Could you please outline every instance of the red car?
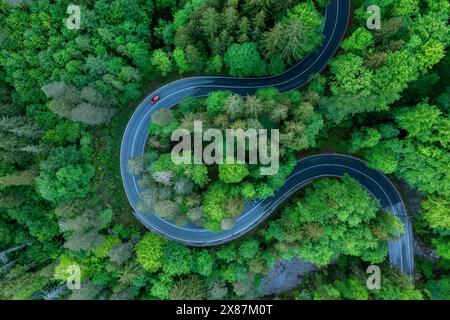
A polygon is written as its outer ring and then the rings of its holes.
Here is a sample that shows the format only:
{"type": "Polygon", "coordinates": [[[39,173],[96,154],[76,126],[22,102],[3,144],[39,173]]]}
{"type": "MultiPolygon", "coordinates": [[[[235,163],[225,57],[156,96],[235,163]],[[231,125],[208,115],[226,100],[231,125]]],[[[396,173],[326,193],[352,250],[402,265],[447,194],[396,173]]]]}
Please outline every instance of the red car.
{"type": "Polygon", "coordinates": [[[157,94],[156,96],[155,96],[152,98],[151,98],[150,102],[152,105],[156,103],[160,98],[157,94]]]}

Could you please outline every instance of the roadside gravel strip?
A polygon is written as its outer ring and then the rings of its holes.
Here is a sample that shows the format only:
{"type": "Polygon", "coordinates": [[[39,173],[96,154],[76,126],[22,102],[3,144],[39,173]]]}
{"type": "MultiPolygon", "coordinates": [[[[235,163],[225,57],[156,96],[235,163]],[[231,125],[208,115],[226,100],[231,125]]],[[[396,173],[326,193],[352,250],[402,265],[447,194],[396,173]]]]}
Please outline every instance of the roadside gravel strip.
{"type": "Polygon", "coordinates": [[[403,272],[410,275],[414,273],[414,259],[412,249],[412,229],[406,214],[404,205],[396,189],[386,177],[377,171],[370,169],[360,160],[348,156],[332,154],[319,155],[300,160],[291,176],[286,180],[286,184],[272,197],[263,201],[247,203],[233,229],[216,233],[201,228],[189,227],[180,227],[156,215],[138,212],[136,208],[141,195],[137,184],[138,176],[127,173],[127,163],[130,158],[143,155],[148,134],[148,125],[155,110],[174,107],[186,96],[203,97],[212,91],[227,90],[243,95],[254,94],[258,88],[274,87],[283,92],[303,86],[310,81],[312,77],[323,69],[336,52],[345,34],[350,18],[351,9],[349,0],[333,0],[326,10],[324,30],[324,40],[322,46],[285,72],[277,76],[256,78],[204,77],[195,77],[178,80],[164,86],[152,93],[139,105],[129,121],[123,137],[120,154],[120,167],[125,191],[136,217],[148,228],[170,239],[182,242],[188,245],[202,247],[218,245],[231,241],[242,236],[263,222],[285,200],[296,191],[315,179],[323,177],[340,177],[347,173],[358,180],[365,189],[381,202],[382,207],[399,217],[405,225],[405,231],[397,240],[389,242],[389,257],[391,264],[397,267],[403,272]],[[162,98],[154,105],[150,105],[150,99],[157,95],[162,98]]]}

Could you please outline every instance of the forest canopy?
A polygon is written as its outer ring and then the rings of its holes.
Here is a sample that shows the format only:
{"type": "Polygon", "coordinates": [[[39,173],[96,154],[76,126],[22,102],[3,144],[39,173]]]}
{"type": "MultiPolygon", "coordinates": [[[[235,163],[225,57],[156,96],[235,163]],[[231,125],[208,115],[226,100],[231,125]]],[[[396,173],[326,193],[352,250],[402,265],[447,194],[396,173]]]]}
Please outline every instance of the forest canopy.
{"type": "Polygon", "coordinates": [[[224,0],[114,0],[80,1],[81,23],[79,31],[66,28],[68,0],[0,1],[0,299],[254,299],[273,294],[267,289],[271,270],[287,261],[303,260],[325,268],[306,277],[301,285],[293,284],[292,290],[275,296],[293,299],[449,299],[450,241],[449,199],[450,195],[450,113],[449,2],[445,0],[388,0],[352,1],[353,19],[342,45],[327,67],[304,87],[283,93],[267,88],[245,98],[228,92],[214,92],[204,99],[184,99],[173,111],[154,114],[144,158],[129,159],[128,171],[141,176],[142,208],[181,224],[196,223],[214,231],[231,227],[246,201],[268,197],[280,188],[300,157],[323,152],[347,153],[364,159],[368,165],[388,175],[402,195],[414,229],[417,246],[415,284],[387,265],[387,242],[404,227],[351,178],[319,180],[293,196],[266,224],[239,240],[220,247],[196,250],[147,231],[133,216],[122,185],[118,161],[121,139],[127,123],[139,102],[157,88],[176,79],[191,75],[216,75],[246,77],[279,74],[321,45],[327,0],[224,0]],[[280,173],[271,177],[260,177],[257,167],[233,164],[174,166],[169,157],[171,131],[179,127],[191,130],[194,119],[219,128],[280,128],[280,173]],[[366,267],[375,262],[383,270],[383,290],[369,291],[365,285],[366,267]],[[367,29],[368,5],[380,6],[382,27],[378,30],[367,29]],[[66,282],[74,266],[80,268],[81,290],[68,290],[66,282]]]}

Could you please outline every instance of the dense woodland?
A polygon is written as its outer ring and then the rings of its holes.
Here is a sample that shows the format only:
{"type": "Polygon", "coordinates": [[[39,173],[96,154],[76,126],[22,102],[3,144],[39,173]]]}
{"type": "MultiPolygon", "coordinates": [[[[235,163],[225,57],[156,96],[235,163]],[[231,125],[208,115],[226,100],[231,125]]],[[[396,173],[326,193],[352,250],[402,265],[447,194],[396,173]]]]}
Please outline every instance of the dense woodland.
{"type": "MultiPolygon", "coordinates": [[[[161,109],[154,112],[149,129],[150,135],[147,145],[147,154],[143,157],[130,159],[127,166],[130,172],[137,175],[144,175],[144,179],[140,180],[142,202],[138,204],[140,212],[154,212],[162,217],[171,219],[181,225],[193,223],[214,231],[225,230],[233,226],[235,218],[241,213],[245,202],[270,197],[284,184],[286,178],[292,171],[296,164],[296,152],[315,146],[315,138],[324,125],[321,115],[316,112],[308,97],[302,97],[299,90],[283,95],[273,88],[259,90],[256,95],[243,98],[238,95],[219,91],[213,92],[205,99],[188,98],[183,100],[175,110],[161,109]],[[183,129],[193,135],[194,129],[194,121],[201,123],[203,132],[209,128],[216,128],[225,133],[227,129],[241,130],[245,132],[249,128],[258,130],[265,129],[280,128],[279,138],[280,144],[279,148],[280,168],[274,175],[263,175],[260,167],[268,167],[260,164],[243,164],[237,159],[224,159],[224,163],[218,165],[192,164],[192,160],[186,165],[173,165],[171,154],[174,143],[170,140],[174,129],[183,129]]],[[[256,150],[257,144],[245,143],[246,153],[256,150]]],[[[252,138],[258,140],[264,136],[257,130],[252,138]]],[[[224,158],[228,147],[223,141],[224,158]]],[[[194,157],[191,149],[190,154],[185,156],[194,157]]],[[[270,150],[270,140],[267,144],[270,150]]]]}
{"type": "Polygon", "coordinates": [[[82,30],[68,30],[65,25],[69,0],[0,1],[0,299],[252,299],[266,295],[261,284],[278,261],[297,258],[315,263],[322,269],[307,276],[300,286],[279,295],[291,299],[450,299],[450,110],[449,3],[445,0],[392,0],[352,1],[354,15],[346,39],[328,67],[305,87],[285,94],[263,89],[253,96],[241,97],[219,91],[204,99],[186,99],[172,112],[161,112],[149,128],[151,132],[145,159],[130,159],[129,169],[144,176],[141,188],[147,191],[148,200],[141,204],[143,210],[152,209],[181,224],[192,222],[217,231],[232,224],[244,201],[270,196],[281,186],[297,158],[326,150],[356,155],[389,176],[401,192],[414,227],[417,244],[415,282],[390,268],[387,258],[387,240],[403,228],[402,223],[388,214],[351,178],[318,180],[291,199],[265,224],[242,239],[217,248],[194,249],[147,231],[135,220],[122,188],[118,157],[123,130],[137,104],[150,91],[177,78],[193,74],[216,74],[238,76],[256,76],[279,73],[319,45],[327,1],[229,0],[81,0],[82,30]],[[261,177],[250,167],[239,165],[176,167],[168,165],[168,131],[179,126],[189,129],[195,119],[220,128],[281,127],[281,171],[273,177],[261,177]],[[382,289],[373,291],[365,287],[367,265],[375,263],[382,267],[382,289]],[[366,7],[376,3],[382,8],[382,29],[366,29],[366,7]],[[72,265],[81,266],[81,290],[68,290],[66,283],[72,265]]]}

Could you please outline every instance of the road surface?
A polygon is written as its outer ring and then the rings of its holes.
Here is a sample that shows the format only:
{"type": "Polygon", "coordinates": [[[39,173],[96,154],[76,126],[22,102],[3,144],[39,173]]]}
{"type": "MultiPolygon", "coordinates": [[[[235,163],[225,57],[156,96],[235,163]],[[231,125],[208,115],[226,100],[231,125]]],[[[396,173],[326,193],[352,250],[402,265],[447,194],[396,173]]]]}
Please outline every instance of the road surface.
{"type": "Polygon", "coordinates": [[[171,222],[152,214],[139,212],[136,207],[141,195],[137,183],[140,178],[127,172],[127,162],[130,158],[144,155],[145,145],[148,135],[148,126],[153,112],[161,108],[173,108],[186,96],[202,97],[215,90],[227,90],[243,95],[255,93],[257,89],[265,87],[274,87],[283,92],[298,88],[309,82],[313,76],[321,71],[336,52],[346,32],[351,13],[349,0],[333,0],[327,8],[325,15],[323,44],[314,52],[282,74],[270,77],[252,78],[212,77],[211,76],[187,78],[175,81],[158,89],[147,97],[137,108],[126,127],[122,142],[120,154],[120,166],[125,191],[136,217],[148,228],[170,239],[176,240],[192,246],[211,246],[226,243],[239,237],[253,229],[263,221],[286,199],[294,192],[314,179],[327,176],[342,176],[345,171],[359,180],[362,185],[378,199],[383,206],[402,219],[406,227],[406,231],[399,240],[389,242],[389,256],[391,263],[407,274],[413,274],[412,235],[411,226],[405,212],[404,206],[397,192],[388,179],[376,171],[368,169],[361,160],[341,155],[322,155],[301,160],[285,184],[274,197],[258,203],[247,203],[235,226],[230,230],[214,233],[201,228],[191,227],[180,227],[171,222]],[[162,98],[152,107],[149,102],[156,94],[162,98]]]}

